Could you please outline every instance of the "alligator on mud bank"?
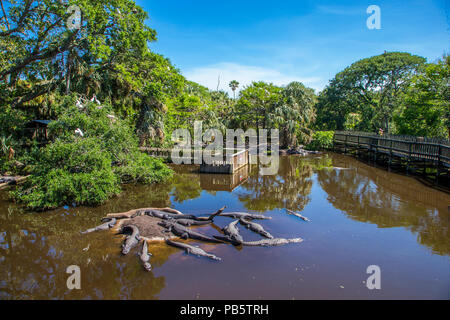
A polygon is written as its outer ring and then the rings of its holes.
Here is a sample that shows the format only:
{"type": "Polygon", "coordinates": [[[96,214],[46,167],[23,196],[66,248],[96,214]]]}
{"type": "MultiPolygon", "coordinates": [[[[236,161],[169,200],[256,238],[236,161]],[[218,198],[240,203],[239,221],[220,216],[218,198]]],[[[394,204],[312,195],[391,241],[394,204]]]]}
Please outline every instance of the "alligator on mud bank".
{"type": "Polygon", "coordinates": [[[140,259],[143,264],[144,269],[148,271],[151,271],[152,268],[150,263],[149,262],[150,258],[152,255],[152,254],[148,252],[148,245],[146,240],[143,240],[143,244],[141,252],[138,254],[140,259]]]}
{"type": "Polygon", "coordinates": [[[242,244],[244,241],[238,230],[237,226],[236,226],[239,221],[240,220],[235,220],[221,230],[224,232],[225,236],[214,236],[216,239],[231,243],[232,244],[237,246],[242,244]]]}
{"type": "Polygon", "coordinates": [[[197,246],[192,246],[188,244],[179,242],[172,241],[168,239],[167,238],[166,243],[170,245],[184,250],[189,254],[205,257],[215,260],[219,261],[222,259],[212,254],[206,252],[202,249],[197,246]]]}
{"type": "Polygon", "coordinates": [[[170,239],[178,237],[185,239],[191,239],[219,244],[231,243],[236,246],[277,246],[292,243],[299,243],[304,240],[300,238],[289,239],[275,238],[260,225],[251,220],[267,220],[272,218],[264,215],[241,212],[233,212],[223,213],[225,206],[214,213],[204,217],[184,213],[171,208],[144,208],[132,210],[124,213],[112,213],[103,218],[104,223],[96,227],[86,230],[81,234],[116,228],[121,234],[128,234],[122,246],[122,254],[126,255],[142,241],[142,248],[137,254],[145,270],[151,271],[152,267],[149,261],[152,255],[148,251],[148,241],[165,241],[169,245],[185,250],[189,254],[206,257],[217,261],[222,259],[206,252],[200,248],[186,243],[173,241],[170,239]],[[210,236],[191,230],[189,226],[200,226],[213,225],[216,229],[220,228],[213,224],[216,217],[227,217],[236,219],[221,229],[224,235],[216,235],[210,236]],[[238,223],[266,238],[258,241],[245,241],[239,232],[238,223]]]}

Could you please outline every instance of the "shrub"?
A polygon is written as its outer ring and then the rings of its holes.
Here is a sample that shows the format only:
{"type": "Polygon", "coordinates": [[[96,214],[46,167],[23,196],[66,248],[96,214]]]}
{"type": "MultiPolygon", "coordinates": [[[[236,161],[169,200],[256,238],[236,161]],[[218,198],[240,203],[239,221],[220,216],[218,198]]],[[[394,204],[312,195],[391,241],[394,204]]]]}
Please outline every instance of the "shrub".
{"type": "Polygon", "coordinates": [[[12,193],[13,197],[31,209],[38,210],[54,208],[65,204],[88,205],[98,205],[120,192],[120,184],[133,182],[148,183],[159,182],[170,176],[172,172],[161,160],[153,158],[139,151],[136,137],[129,123],[113,116],[111,108],[90,103],[81,110],[76,107],[71,106],[56,120],[49,125],[49,132],[52,142],[34,154],[34,159],[29,162],[35,163],[31,178],[22,186],[12,193]],[[83,134],[74,132],[79,129],[83,134]]]}
{"type": "Polygon", "coordinates": [[[319,150],[330,149],[333,145],[333,143],[334,131],[315,131],[313,135],[313,139],[309,145],[308,144],[307,149],[312,150],[319,150]]]}
{"type": "Polygon", "coordinates": [[[24,186],[13,192],[13,196],[18,200],[24,203],[31,209],[50,209],[66,204],[73,204],[93,205],[101,203],[112,196],[120,193],[119,181],[112,168],[110,155],[102,149],[96,138],[86,138],[68,143],[58,140],[41,150],[39,163],[35,168],[33,174],[24,186]]]}

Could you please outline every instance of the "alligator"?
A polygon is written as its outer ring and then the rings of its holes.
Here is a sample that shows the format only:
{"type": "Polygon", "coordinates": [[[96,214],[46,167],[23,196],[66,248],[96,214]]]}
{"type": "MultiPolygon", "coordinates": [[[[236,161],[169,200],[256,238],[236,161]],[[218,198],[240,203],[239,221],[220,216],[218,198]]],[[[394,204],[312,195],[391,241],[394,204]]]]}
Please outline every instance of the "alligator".
{"type": "Polygon", "coordinates": [[[223,241],[230,242],[234,245],[241,245],[244,241],[242,237],[239,233],[239,231],[236,225],[239,221],[240,220],[236,220],[231,223],[222,229],[222,230],[225,234],[225,236],[214,236],[214,238],[218,239],[223,241]]]}
{"type": "Polygon", "coordinates": [[[144,239],[143,242],[142,251],[139,253],[138,254],[141,261],[142,262],[145,269],[145,270],[150,271],[151,271],[152,268],[150,263],[149,262],[150,258],[152,255],[152,254],[148,252],[148,245],[146,241],[144,239]]]}
{"type": "Polygon", "coordinates": [[[252,214],[241,212],[228,212],[226,213],[222,213],[218,215],[220,216],[229,217],[238,219],[242,218],[249,219],[262,219],[260,220],[267,219],[272,219],[272,217],[265,216],[260,214],[252,214]]]}
{"type": "Polygon", "coordinates": [[[172,213],[179,214],[183,214],[179,211],[171,208],[146,208],[134,209],[126,212],[118,213],[111,213],[107,214],[107,218],[126,219],[134,218],[134,217],[143,215],[146,211],[153,210],[157,210],[172,213]]]}
{"type": "Polygon", "coordinates": [[[273,239],[265,239],[257,241],[247,242],[243,242],[242,245],[247,246],[278,246],[290,243],[299,243],[303,241],[303,239],[301,238],[286,239],[282,238],[275,238],[273,239]]]}
{"type": "Polygon", "coordinates": [[[109,221],[106,222],[100,225],[93,228],[91,228],[85,231],[81,232],[81,234],[85,234],[96,231],[107,230],[111,228],[116,224],[117,220],[114,218],[109,218],[109,221]]]}
{"type": "Polygon", "coordinates": [[[144,214],[166,220],[173,219],[183,219],[183,220],[187,219],[197,221],[205,221],[208,223],[212,222],[215,216],[219,215],[226,207],[223,207],[216,212],[212,214],[207,217],[199,217],[194,215],[182,214],[176,214],[162,211],[158,210],[148,210],[141,212],[137,213],[131,217],[133,217],[144,214]]]}
{"type": "Polygon", "coordinates": [[[201,225],[211,224],[213,222],[212,220],[202,221],[195,220],[189,219],[176,219],[175,222],[184,226],[201,225]]]}
{"type": "Polygon", "coordinates": [[[140,215],[146,215],[166,220],[174,218],[177,216],[185,216],[183,215],[182,215],[166,212],[160,210],[156,210],[152,209],[154,210],[148,210],[141,212],[137,213],[131,217],[133,218],[140,215]]]}
{"type": "Polygon", "coordinates": [[[172,241],[168,239],[166,239],[166,243],[172,246],[177,247],[183,249],[189,254],[206,257],[215,260],[219,261],[222,259],[221,258],[214,255],[206,252],[202,249],[197,246],[192,246],[184,243],[172,241]]]}
{"type": "Polygon", "coordinates": [[[307,217],[303,216],[300,214],[291,210],[287,209],[286,208],[287,213],[291,215],[297,216],[298,217],[305,221],[310,222],[310,221],[307,217]]]}
{"type": "Polygon", "coordinates": [[[218,243],[222,243],[222,241],[209,237],[200,233],[198,233],[187,228],[179,224],[174,221],[163,220],[157,224],[166,228],[168,233],[170,231],[176,235],[181,237],[182,239],[186,239],[190,238],[199,240],[204,241],[218,243]]]}
{"type": "Polygon", "coordinates": [[[201,217],[193,215],[185,215],[187,214],[173,216],[174,219],[188,219],[198,221],[204,221],[210,223],[212,222],[215,217],[221,214],[226,207],[225,205],[224,207],[223,207],[214,213],[206,217],[201,217]]]}
{"type": "Polygon", "coordinates": [[[260,225],[256,223],[249,221],[246,220],[242,218],[238,221],[252,231],[257,233],[263,236],[264,237],[271,239],[275,238],[260,225]]]}
{"type": "Polygon", "coordinates": [[[127,228],[129,228],[132,230],[132,234],[126,238],[125,242],[122,246],[122,254],[126,255],[127,254],[129,253],[131,249],[138,245],[138,244],[141,239],[139,233],[139,231],[137,227],[133,225],[128,225],[123,228],[122,227],[122,231],[127,228]]]}

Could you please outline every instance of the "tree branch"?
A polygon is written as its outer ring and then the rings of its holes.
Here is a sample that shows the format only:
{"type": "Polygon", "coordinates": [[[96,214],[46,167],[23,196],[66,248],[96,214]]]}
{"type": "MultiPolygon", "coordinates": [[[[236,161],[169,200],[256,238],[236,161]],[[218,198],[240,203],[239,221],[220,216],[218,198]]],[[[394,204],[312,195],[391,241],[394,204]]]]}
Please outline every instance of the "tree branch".
{"type": "MultiPolygon", "coordinates": [[[[16,28],[10,29],[6,31],[2,32],[0,32],[0,37],[3,37],[11,35],[12,33],[19,32],[21,31],[23,27],[23,23],[25,20],[25,19],[30,11],[32,2],[31,0],[27,0],[26,3],[25,9],[21,16],[17,25],[16,28]]],[[[2,6],[3,8],[3,3],[2,6]]]]}
{"type": "Polygon", "coordinates": [[[8,31],[10,30],[10,26],[8,18],[6,14],[6,12],[4,8],[2,0],[0,0],[0,2],[3,13],[7,26],[8,31]]]}
{"type": "Polygon", "coordinates": [[[69,49],[71,45],[79,30],[76,30],[72,35],[67,38],[65,42],[62,46],[56,47],[44,53],[40,52],[34,54],[28,57],[9,69],[2,72],[0,72],[0,79],[7,75],[13,73],[17,72],[24,68],[32,62],[39,60],[44,60],[52,58],[58,54],[63,52],[69,49]]]}
{"type": "Polygon", "coordinates": [[[11,105],[12,109],[20,106],[27,102],[28,102],[56,88],[58,84],[58,82],[54,80],[48,84],[43,85],[38,88],[38,89],[33,91],[26,95],[16,99],[11,105]]]}

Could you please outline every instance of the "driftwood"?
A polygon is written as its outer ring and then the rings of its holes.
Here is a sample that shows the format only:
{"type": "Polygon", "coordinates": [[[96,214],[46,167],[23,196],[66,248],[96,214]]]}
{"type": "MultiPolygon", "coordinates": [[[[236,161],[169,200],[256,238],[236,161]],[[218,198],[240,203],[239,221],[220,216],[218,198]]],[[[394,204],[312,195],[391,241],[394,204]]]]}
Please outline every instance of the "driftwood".
{"type": "Polygon", "coordinates": [[[296,216],[300,218],[305,221],[310,222],[310,220],[306,217],[298,213],[288,209],[286,209],[286,210],[288,214],[296,216]]]}
{"type": "Polygon", "coordinates": [[[12,177],[5,182],[4,183],[0,183],[0,189],[3,189],[11,185],[14,185],[19,184],[25,181],[29,178],[29,174],[28,176],[18,177],[12,177]]]}

